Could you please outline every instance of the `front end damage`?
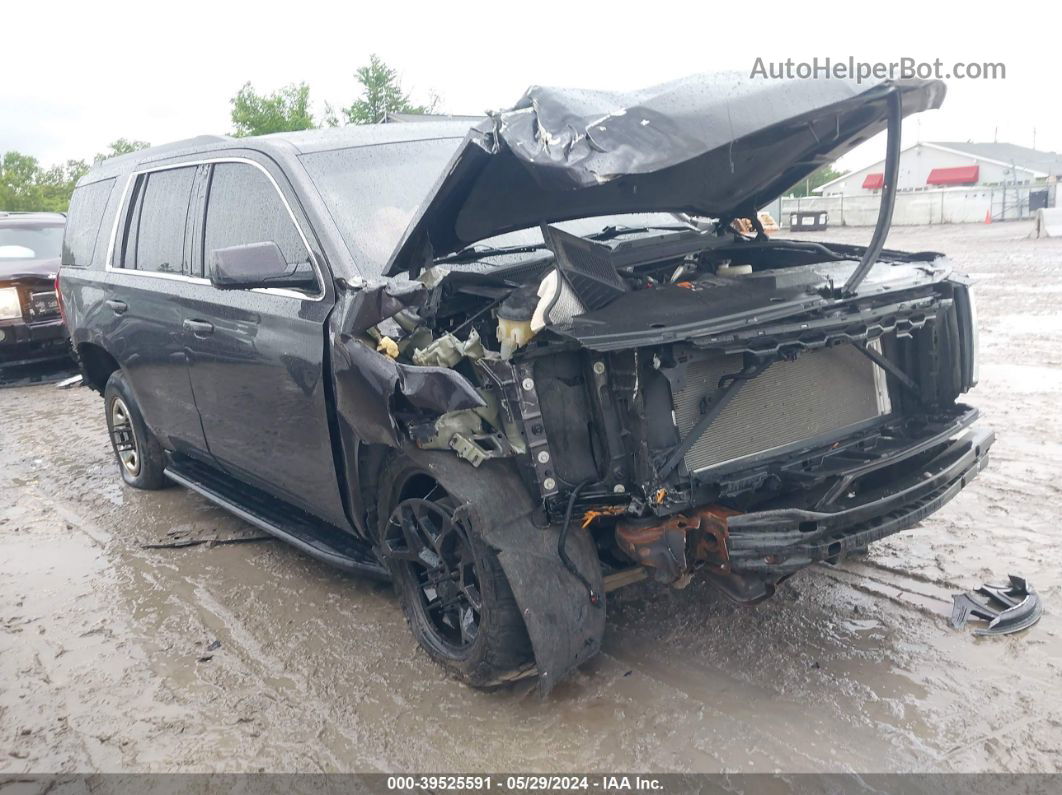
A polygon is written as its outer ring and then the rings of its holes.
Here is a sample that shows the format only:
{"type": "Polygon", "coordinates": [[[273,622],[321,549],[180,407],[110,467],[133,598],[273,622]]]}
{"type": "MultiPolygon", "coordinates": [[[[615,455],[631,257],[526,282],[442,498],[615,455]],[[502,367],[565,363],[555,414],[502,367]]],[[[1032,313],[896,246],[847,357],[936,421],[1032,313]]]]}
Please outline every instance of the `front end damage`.
{"type": "MultiPolygon", "coordinates": [[[[491,492],[474,500],[526,616],[541,670],[562,674],[597,651],[604,623],[597,602],[610,576],[639,566],[654,580],[682,588],[698,572],[736,602],[754,603],[771,595],[780,581],[817,561],[833,561],[914,524],[950,500],[985,465],[993,434],[972,427],[978,411],[956,401],[975,379],[970,291],[938,256],[886,253],[888,278],[872,282],[862,294],[840,300],[825,292],[856,264],[858,251],[837,250],[834,262],[804,264],[807,254],[774,243],[775,276],[717,276],[720,268],[733,268],[743,245],[760,260],[761,246],[736,239],[682,259],[684,286],[641,273],[641,288],[625,293],[626,311],[610,319],[605,309],[539,330],[524,344],[503,355],[497,309],[525,288],[515,275],[451,272],[403,293],[405,303],[391,318],[333,340],[338,411],[350,439],[430,454],[445,483],[461,482],[459,493],[472,494],[477,479],[491,492]],[[686,303],[721,299],[717,315],[702,314],[700,329],[685,328],[686,303]],[[736,310],[732,299],[759,290],[768,320],[736,310]],[[545,598],[560,599],[578,604],[534,625],[545,598]],[[557,550],[561,546],[577,559],[574,572],[557,550]],[[492,474],[505,467],[505,486],[492,474]]],[[[520,276],[535,285],[551,271],[552,258],[542,257],[537,271],[524,266],[520,276]]],[[[670,259],[648,269],[659,276],[679,267],[670,259]]]]}
{"type": "MultiPolygon", "coordinates": [[[[513,150],[525,107],[471,135],[392,259],[392,274],[407,270],[413,279],[346,285],[332,327],[333,386],[345,454],[364,478],[365,446],[391,448],[428,459],[449,492],[466,494],[514,589],[546,687],[598,650],[603,629],[603,592],[634,570],[679,588],[698,573],[738,602],[753,603],[770,596],[779,582],[817,561],[832,561],[920,521],[952,498],[986,463],[993,434],[972,427],[978,413],[957,399],[976,382],[976,328],[972,295],[941,255],[885,250],[891,189],[869,247],[766,239],[755,213],[690,187],[672,204],[675,187],[717,169],[717,152],[683,140],[683,156],[627,165],[617,172],[588,171],[601,149],[570,146],[567,167],[554,150],[523,161],[513,150]],[[718,220],[661,228],[604,228],[600,234],[580,237],[543,225],[542,244],[507,250],[462,248],[471,239],[526,225],[519,212],[542,214],[552,190],[562,206],[549,221],[605,210],[710,212],[718,220]],[[466,211],[485,207],[479,194],[519,165],[544,185],[510,216],[489,222],[466,211]],[[747,218],[756,235],[738,232],[735,218],[747,218]]],[[[749,171],[748,208],[864,134],[887,127],[897,143],[901,115],[940,104],[939,84],[907,84],[857,97],[831,97],[828,111],[772,119],[727,146],[732,167],[749,171]],[[778,140],[808,147],[801,158],[777,176],[745,156],[770,150],[778,140]]],[[[370,537],[376,520],[370,500],[350,495],[353,515],[370,537]]],[[[661,116],[644,112],[610,126],[660,127],[661,116]]],[[[890,145],[888,184],[895,183],[895,146],[890,145]]]]}

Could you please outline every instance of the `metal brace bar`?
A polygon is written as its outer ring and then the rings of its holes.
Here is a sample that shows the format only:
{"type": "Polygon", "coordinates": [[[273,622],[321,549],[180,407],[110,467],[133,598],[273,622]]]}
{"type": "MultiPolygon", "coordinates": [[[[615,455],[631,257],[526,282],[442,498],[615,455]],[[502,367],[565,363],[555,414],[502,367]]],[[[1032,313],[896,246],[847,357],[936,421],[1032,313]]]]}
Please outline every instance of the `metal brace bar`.
{"type": "Polygon", "coordinates": [[[733,400],[744,383],[761,374],[773,361],[766,361],[747,367],[739,373],[724,376],[720,380],[720,385],[727,381],[716,401],[674,450],[658,472],[658,478],[662,480],[668,476],[683,459],[688,451],[702,436],[727,405],[733,400]]]}
{"type": "Polygon", "coordinates": [[[911,379],[908,375],[892,362],[866,344],[859,344],[853,343],[856,348],[887,373],[895,377],[900,383],[914,394],[917,398],[921,399],[921,391],[917,383],[911,379]]]}

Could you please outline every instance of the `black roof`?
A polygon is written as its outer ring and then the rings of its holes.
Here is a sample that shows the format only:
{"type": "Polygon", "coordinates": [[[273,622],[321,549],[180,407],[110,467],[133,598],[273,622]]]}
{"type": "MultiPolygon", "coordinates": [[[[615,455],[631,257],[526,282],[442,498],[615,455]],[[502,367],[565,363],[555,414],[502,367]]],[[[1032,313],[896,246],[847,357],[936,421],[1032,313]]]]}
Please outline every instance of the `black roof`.
{"type": "Polygon", "coordinates": [[[461,139],[472,125],[467,121],[419,121],[421,122],[360,125],[278,133],[260,136],[241,137],[206,135],[169,143],[106,159],[96,166],[82,179],[82,184],[125,174],[147,164],[190,155],[208,156],[215,151],[239,148],[282,156],[407,141],[446,138],[461,139]]]}
{"type": "Polygon", "coordinates": [[[453,121],[466,122],[470,125],[483,120],[486,115],[441,114],[392,113],[387,113],[382,123],[429,123],[439,121],[453,121]]]}

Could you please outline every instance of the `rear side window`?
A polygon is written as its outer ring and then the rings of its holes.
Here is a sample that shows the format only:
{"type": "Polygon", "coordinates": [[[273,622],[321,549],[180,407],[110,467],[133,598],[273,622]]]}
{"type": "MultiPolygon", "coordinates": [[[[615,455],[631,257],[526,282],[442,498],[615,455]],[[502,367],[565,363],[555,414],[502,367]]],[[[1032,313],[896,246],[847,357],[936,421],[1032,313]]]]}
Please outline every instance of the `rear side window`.
{"type": "Polygon", "coordinates": [[[150,272],[183,274],[188,272],[185,250],[185,232],[188,216],[192,186],[196,172],[196,167],[185,167],[152,172],[139,177],[134,191],[121,260],[121,267],[150,272]]]}
{"type": "Polygon", "coordinates": [[[87,267],[91,265],[104,213],[114,182],[112,178],[79,187],[73,191],[69,207],[67,224],[62,247],[62,266],[87,267]]]}
{"type": "Polygon", "coordinates": [[[204,249],[207,266],[212,260],[214,250],[253,243],[273,242],[278,245],[288,264],[309,262],[309,253],[292,218],[274,185],[264,173],[256,167],[243,163],[218,163],[213,168],[207,206],[204,239],[204,249]]]}

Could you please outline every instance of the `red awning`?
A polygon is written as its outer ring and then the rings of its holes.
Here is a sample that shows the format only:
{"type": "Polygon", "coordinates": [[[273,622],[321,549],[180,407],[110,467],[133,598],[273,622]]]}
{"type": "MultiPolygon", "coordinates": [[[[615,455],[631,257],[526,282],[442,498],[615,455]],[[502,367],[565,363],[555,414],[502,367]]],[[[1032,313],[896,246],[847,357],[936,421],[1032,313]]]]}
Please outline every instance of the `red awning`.
{"type": "Polygon", "coordinates": [[[932,169],[926,181],[926,185],[962,185],[977,184],[979,177],[979,165],[932,169]]]}
{"type": "Polygon", "coordinates": [[[884,173],[869,173],[865,178],[862,184],[862,189],[877,190],[882,189],[884,182],[884,173]]]}

